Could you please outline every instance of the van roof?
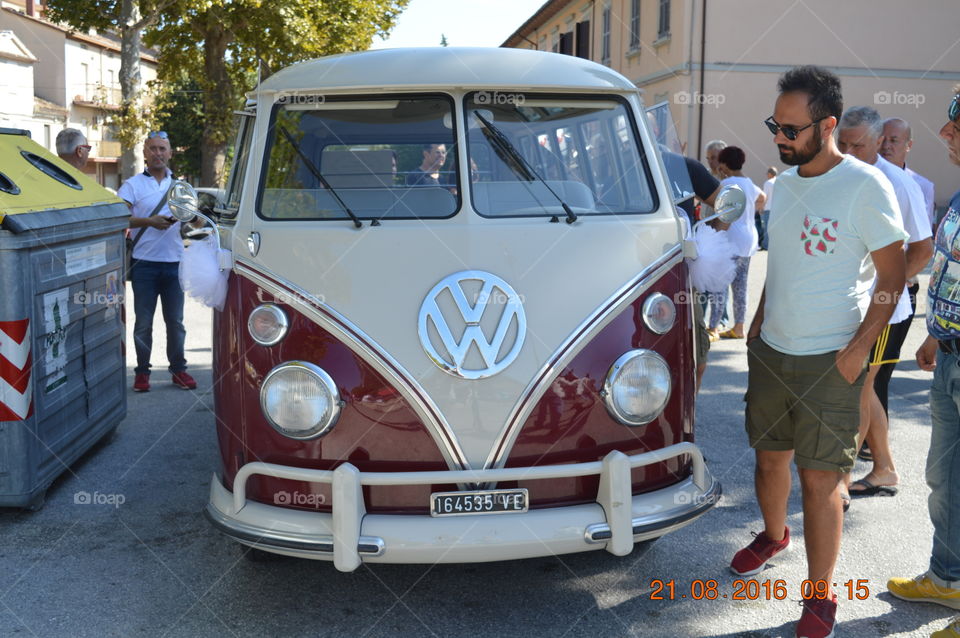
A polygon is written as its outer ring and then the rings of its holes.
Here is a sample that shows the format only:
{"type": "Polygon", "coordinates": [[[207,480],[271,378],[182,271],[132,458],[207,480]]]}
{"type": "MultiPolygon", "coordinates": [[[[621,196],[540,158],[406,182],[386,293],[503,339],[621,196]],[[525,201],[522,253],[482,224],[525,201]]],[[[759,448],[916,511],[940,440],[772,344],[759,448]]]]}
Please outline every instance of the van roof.
{"type": "Polygon", "coordinates": [[[524,90],[567,89],[572,88],[613,92],[636,91],[636,86],[616,71],[596,63],[568,55],[522,49],[504,48],[431,47],[387,49],[337,55],[297,63],[276,73],[263,82],[258,91],[285,91],[359,89],[402,90],[451,87],[524,90]]]}

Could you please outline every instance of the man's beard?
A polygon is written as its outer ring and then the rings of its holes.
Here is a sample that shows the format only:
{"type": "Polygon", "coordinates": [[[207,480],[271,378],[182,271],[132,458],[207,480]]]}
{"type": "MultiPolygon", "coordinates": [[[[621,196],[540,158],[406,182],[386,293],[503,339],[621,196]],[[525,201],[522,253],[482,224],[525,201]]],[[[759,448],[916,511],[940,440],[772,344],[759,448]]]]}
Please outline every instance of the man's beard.
{"type": "Polygon", "coordinates": [[[808,144],[799,150],[788,149],[782,146],[778,146],[781,161],[788,165],[803,165],[813,160],[823,147],[823,140],[819,134],[819,126],[814,128],[814,134],[808,144]]]}

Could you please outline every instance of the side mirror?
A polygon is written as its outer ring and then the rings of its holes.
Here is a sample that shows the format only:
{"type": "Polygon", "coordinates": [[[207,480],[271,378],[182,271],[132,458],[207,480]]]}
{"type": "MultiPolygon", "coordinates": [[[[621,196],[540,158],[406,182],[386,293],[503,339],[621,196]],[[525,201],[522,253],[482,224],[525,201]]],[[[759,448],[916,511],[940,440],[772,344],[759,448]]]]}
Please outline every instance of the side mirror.
{"type": "Polygon", "coordinates": [[[702,221],[708,221],[714,219],[718,219],[725,223],[732,223],[741,217],[745,210],[747,202],[745,193],[739,186],[731,184],[724,187],[716,197],[714,205],[715,214],[702,221]]]}
{"type": "Polygon", "coordinates": [[[218,253],[221,249],[219,233],[216,225],[209,217],[199,210],[197,193],[191,185],[183,181],[176,181],[171,188],[168,198],[168,207],[173,217],[183,223],[190,223],[199,218],[211,226],[214,232],[210,233],[214,239],[218,253]]]}
{"type": "Polygon", "coordinates": [[[181,222],[188,222],[193,221],[198,211],[198,200],[196,192],[190,184],[182,181],[176,181],[171,188],[168,200],[168,207],[173,217],[181,222]]]}

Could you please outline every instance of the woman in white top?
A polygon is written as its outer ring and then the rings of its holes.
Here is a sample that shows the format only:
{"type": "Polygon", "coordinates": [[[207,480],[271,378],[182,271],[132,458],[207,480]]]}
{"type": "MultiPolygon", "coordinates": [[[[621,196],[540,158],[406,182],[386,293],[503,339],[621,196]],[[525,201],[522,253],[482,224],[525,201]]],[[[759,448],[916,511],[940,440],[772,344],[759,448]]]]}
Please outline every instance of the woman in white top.
{"type": "MultiPolygon", "coordinates": [[[[755,222],[755,214],[763,209],[766,198],[762,190],[743,174],[741,169],[745,161],[745,153],[738,146],[728,146],[721,150],[718,157],[719,169],[722,176],[721,187],[730,184],[735,184],[741,188],[746,195],[747,207],[739,219],[732,223],[728,232],[731,241],[734,245],[737,265],[736,274],[732,284],[734,303],[734,327],[718,335],[722,338],[743,339],[745,334],[744,330],[747,296],[747,281],[750,259],[758,250],[758,235],[755,222]]],[[[721,306],[726,304],[726,293],[724,293],[721,306]]]]}

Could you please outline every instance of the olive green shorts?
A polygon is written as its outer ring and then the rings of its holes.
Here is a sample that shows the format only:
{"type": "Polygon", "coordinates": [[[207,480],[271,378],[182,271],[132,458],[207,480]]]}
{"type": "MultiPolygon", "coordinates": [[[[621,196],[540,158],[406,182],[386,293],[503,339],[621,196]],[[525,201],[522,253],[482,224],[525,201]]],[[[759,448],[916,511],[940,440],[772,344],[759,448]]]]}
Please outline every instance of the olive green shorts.
{"type": "Polygon", "coordinates": [[[865,377],[866,365],[854,384],[849,384],[836,368],[836,351],[817,355],[799,356],[784,354],[771,347],[759,337],[748,342],[748,386],[745,424],[751,447],[759,450],[780,451],[793,450],[797,467],[826,471],[849,472],[853,467],[858,446],[859,398],[865,377]]]}

